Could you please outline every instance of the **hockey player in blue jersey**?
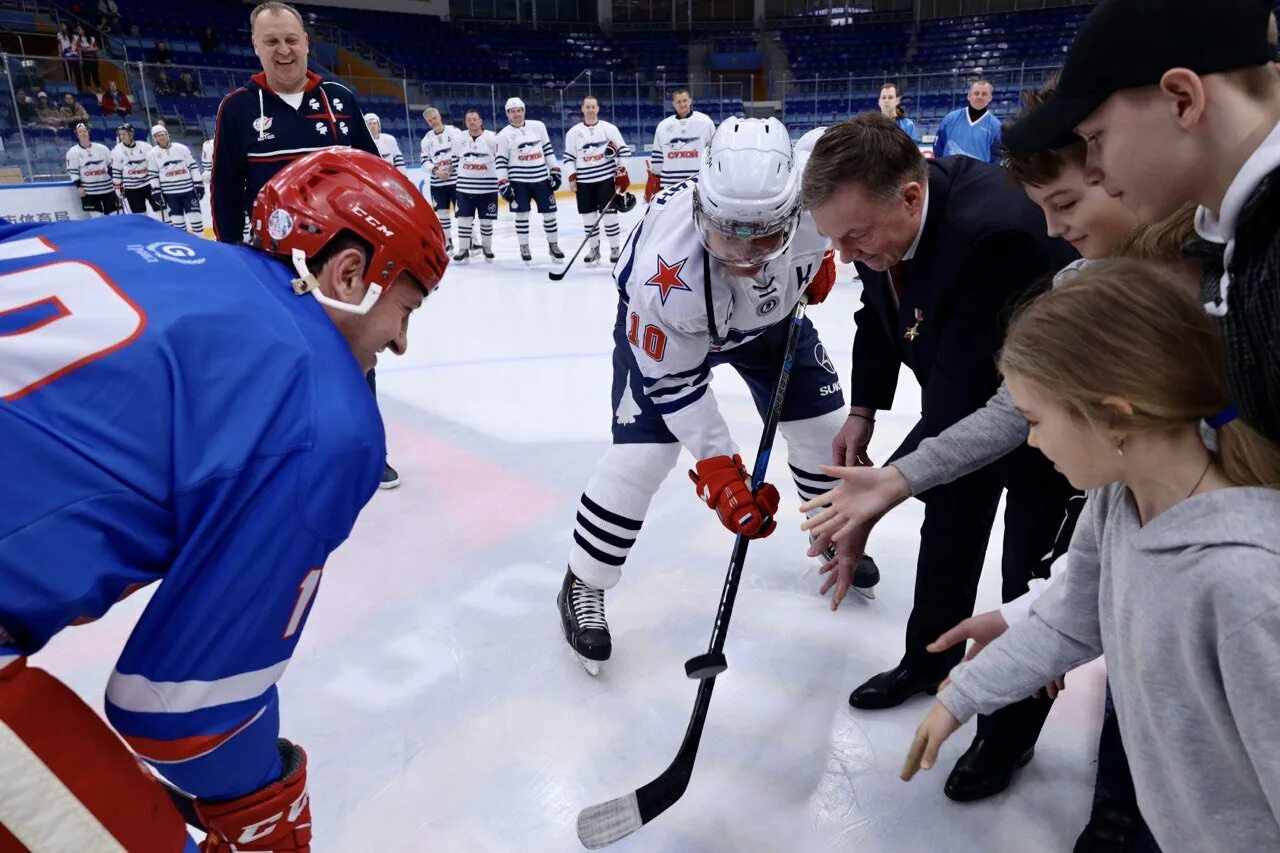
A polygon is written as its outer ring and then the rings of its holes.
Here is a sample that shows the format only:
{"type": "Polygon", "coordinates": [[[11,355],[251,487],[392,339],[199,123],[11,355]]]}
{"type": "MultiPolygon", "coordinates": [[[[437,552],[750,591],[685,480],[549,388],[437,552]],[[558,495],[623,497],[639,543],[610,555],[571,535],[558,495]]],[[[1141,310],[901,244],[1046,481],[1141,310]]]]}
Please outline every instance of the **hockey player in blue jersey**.
{"type": "Polygon", "coordinates": [[[253,209],[253,247],[214,243],[137,215],[61,225],[0,225],[0,610],[0,849],[194,851],[181,816],[139,756],[187,794],[208,833],[201,851],[307,851],[311,835],[304,750],[279,738],[279,702],[275,685],[294,651],[330,553],[347,537],[361,508],[377,488],[385,454],[382,424],[364,376],[382,350],[405,351],[409,315],[437,285],[448,261],[437,217],[405,176],[374,155],[346,148],[315,152],[288,165],[264,186],[253,209]],[[106,717],[128,746],[56,677],[26,662],[66,626],[98,618],[120,599],[154,583],[154,592],[106,684],[106,717]]]}
{"type": "Polygon", "coordinates": [[[988,110],[994,94],[990,81],[980,79],[972,82],[967,96],[968,106],[950,112],[942,121],[933,144],[934,157],[962,155],[990,163],[999,163],[1001,140],[1001,124],[999,118],[988,110]]]}
{"type": "MultiPolygon", "coordinates": [[[[772,484],[751,493],[747,472],[710,387],[712,366],[730,363],[747,383],[759,410],[767,407],[780,367],[791,312],[807,291],[811,303],[822,302],[834,283],[835,267],[830,245],[801,210],[799,189],[804,157],[795,155],[784,125],[771,119],[729,119],[715,131],[697,176],[664,190],[652,200],[641,223],[632,231],[615,271],[620,298],[614,331],[613,442],[581,496],[566,573],[558,599],[565,639],[592,675],[611,654],[611,637],[604,612],[604,591],[617,584],[653,496],[685,447],[698,460],[690,475],[698,495],[730,532],[759,539],[772,533],[780,495],[772,484]]],[[[790,470],[802,501],[828,489],[833,480],[818,469],[830,460],[832,440],[845,421],[843,396],[835,370],[811,323],[803,320],[779,429],[788,446],[790,470]]],[[[868,595],[879,575],[869,559],[854,572],[854,587],[868,595]]],[[[832,551],[823,562],[844,559],[832,551]]]]}

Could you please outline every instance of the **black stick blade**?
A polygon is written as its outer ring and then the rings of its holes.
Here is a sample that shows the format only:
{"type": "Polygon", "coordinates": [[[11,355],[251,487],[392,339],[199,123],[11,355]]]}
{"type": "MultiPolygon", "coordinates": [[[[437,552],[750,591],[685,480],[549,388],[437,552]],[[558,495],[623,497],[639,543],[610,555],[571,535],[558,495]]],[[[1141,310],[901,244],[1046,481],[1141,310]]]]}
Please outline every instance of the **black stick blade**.
{"type": "Polygon", "coordinates": [[[559,272],[551,271],[548,272],[548,276],[551,281],[560,281],[564,279],[567,273],[568,269],[566,266],[565,270],[559,272]]]}
{"type": "Polygon", "coordinates": [[[685,665],[686,674],[690,679],[701,680],[718,676],[727,669],[727,662],[723,653],[709,652],[694,657],[688,660],[685,665]]]}
{"type": "Polygon", "coordinates": [[[634,791],[622,797],[585,808],[580,812],[577,823],[577,833],[582,844],[589,849],[598,849],[614,843],[638,830],[644,823],[641,817],[636,792],[634,791]]]}

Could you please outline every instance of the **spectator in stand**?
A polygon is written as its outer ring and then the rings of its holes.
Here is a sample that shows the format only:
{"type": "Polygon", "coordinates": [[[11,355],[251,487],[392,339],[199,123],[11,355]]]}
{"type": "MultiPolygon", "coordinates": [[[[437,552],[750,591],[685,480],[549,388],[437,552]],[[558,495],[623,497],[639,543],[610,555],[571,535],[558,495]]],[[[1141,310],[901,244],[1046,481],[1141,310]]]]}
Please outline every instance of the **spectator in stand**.
{"type": "Polygon", "coordinates": [[[75,96],[68,92],[64,96],[64,101],[60,108],[61,117],[64,125],[71,127],[80,122],[88,123],[90,118],[83,105],[76,100],[75,96]]]}
{"type": "Polygon", "coordinates": [[[42,91],[37,94],[36,114],[38,123],[56,129],[65,125],[65,121],[61,112],[49,99],[47,94],[42,91]]]}
{"type": "Polygon", "coordinates": [[[82,71],[80,65],[80,57],[75,36],[71,31],[68,24],[64,21],[59,24],[57,39],[60,56],[66,64],[68,79],[76,84],[78,89],[83,87],[82,71]]]}
{"type": "Polygon", "coordinates": [[[132,114],[132,104],[127,94],[120,91],[116,82],[113,80],[108,83],[107,91],[103,95],[101,101],[102,114],[106,117],[114,115],[123,117],[132,114]]]}
{"type": "Polygon", "coordinates": [[[173,65],[175,62],[172,52],[165,41],[157,41],[153,53],[152,62],[156,64],[173,65]]]}
{"type": "Polygon", "coordinates": [[[101,34],[106,35],[114,32],[115,28],[114,21],[105,15],[100,15],[96,29],[101,34]]]}
{"type": "Polygon", "coordinates": [[[129,37],[140,38],[140,32],[139,25],[135,23],[130,26],[128,33],[129,37]]]}
{"type": "Polygon", "coordinates": [[[906,109],[901,106],[901,94],[897,83],[885,83],[880,90],[879,103],[880,112],[886,117],[894,121],[913,141],[919,143],[919,135],[914,122],[908,118],[906,109]]]}
{"type": "Polygon", "coordinates": [[[205,54],[214,54],[220,52],[221,48],[219,40],[212,28],[206,27],[199,40],[201,51],[205,54]]]}
{"type": "Polygon", "coordinates": [[[99,44],[95,34],[86,32],[83,26],[77,24],[74,33],[78,52],[81,58],[81,63],[83,74],[83,88],[98,93],[101,88],[99,72],[99,44]]]}
{"type": "Polygon", "coordinates": [[[159,70],[158,76],[153,85],[156,96],[166,96],[175,94],[175,88],[173,82],[169,79],[168,72],[164,70],[159,70]]]}
{"type": "Polygon", "coordinates": [[[935,157],[958,155],[971,157],[989,163],[998,163],[1001,140],[1001,123],[997,116],[988,110],[994,94],[992,85],[988,80],[978,79],[971,83],[967,97],[969,106],[952,111],[944,118],[939,128],[933,147],[935,157]]]}
{"type": "Polygon", "coordinates": [[[22,124],[32,124],[37,122],[37,116],[36,105],[28,94],[22,89],[18,89],[15,96],[18,118],[22,124]]]}
{"type": "Polygon", "coordinates": [[[174,86],[177,95],[200,97],[202,93],[199,86],[193,77],[192,73],[188,71],[183,71],[174,86]]]}
{"type": "Polygon", "coordinates": [[[121,16],[117,0],[100,0],[98,6],[100,15],[103,19],[108,20],[113,27],[119,24],[121,16]]]}

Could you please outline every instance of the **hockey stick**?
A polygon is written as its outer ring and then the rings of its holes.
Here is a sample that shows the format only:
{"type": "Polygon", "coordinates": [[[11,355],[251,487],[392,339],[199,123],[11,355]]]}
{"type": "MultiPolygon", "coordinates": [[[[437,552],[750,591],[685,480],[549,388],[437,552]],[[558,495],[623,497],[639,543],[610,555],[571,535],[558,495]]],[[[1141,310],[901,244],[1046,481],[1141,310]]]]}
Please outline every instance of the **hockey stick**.
{"type": "Polygon", "coordinates": [[[158,775],[152,774],[165,790],[172,802],[187,824],[201,831],[207,831],[195,810],[194,800],[189,796],[158,775]]]}
{"type": "Polygon", "coordinates": [[[563,279],[578,256],[590,241],[602,223],[604,215],[612,208],[620,195],[616,192],[601,211],[595,222],[578,248],[569,260],[564,269],[558,272],[548,272],[549,279],[553,281],[559,281],[563,279]]]}
{"type": "MultiPolygon", "coordinates": [[[[658,777],[627,795],[583,809],[578,816],[577,831],[581,843],[589,849],[597,849],[616,842],[654,819],[677,802],[689,785],[716,678],[727,666],[723,649],[749,542],[745,535],[738,534],[735,541],[708,650],[685,664],[686,674],[700,682],[688,728],[674,760],[658,777]]],[[[753,493],[764,482],[794,360],[799,330],[805,315],[808,300],[806,296],[801,298],[792,315],[785,346],[783,361],[761,437],[751,481],[753,493]]]]}

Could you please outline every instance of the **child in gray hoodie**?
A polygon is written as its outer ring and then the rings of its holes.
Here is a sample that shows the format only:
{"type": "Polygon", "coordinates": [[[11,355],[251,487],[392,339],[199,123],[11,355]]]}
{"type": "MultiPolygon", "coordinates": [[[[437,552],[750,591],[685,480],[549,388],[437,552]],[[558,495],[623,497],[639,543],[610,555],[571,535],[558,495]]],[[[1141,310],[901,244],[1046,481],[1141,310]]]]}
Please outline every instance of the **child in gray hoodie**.
{"type": "Polygon", "coordinates": [[[917,733],[902,773],[905,780],[934,765],[940,744],[972,715],[996,710],[1104,652],[1142,813],[1165,851],[1280,850],[1280,712],[1280,489],[1280,452],[1235,418],[1229,406],[1223,346],[1191,289],[1172,272],[1127,260],[1093,264],[1071,282],[1033,302],[1012,324],[999,362],[1013,402],[1030,424],[1029,442],[1046,454],[1076,487],[1090,491],[1067,558],[1067,568],[1021,620],[971,661],[958,666],[917,733]],[[1202,418],[1215,428],[1218,450],[1207,449],[1198,430],[1202,418]]]}

